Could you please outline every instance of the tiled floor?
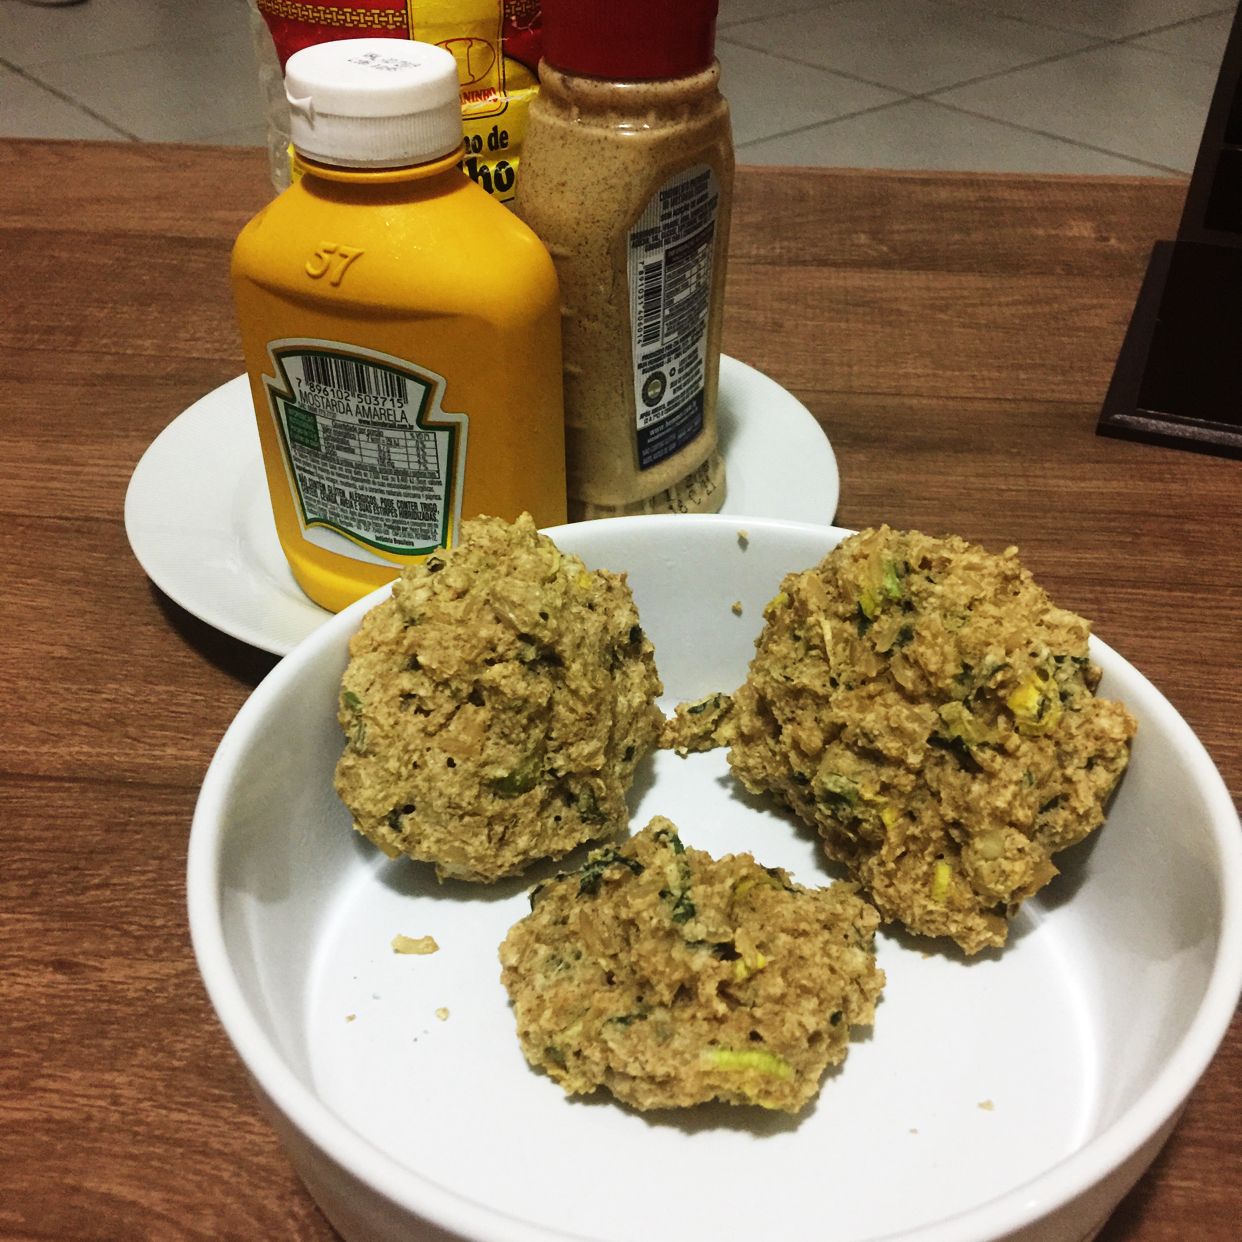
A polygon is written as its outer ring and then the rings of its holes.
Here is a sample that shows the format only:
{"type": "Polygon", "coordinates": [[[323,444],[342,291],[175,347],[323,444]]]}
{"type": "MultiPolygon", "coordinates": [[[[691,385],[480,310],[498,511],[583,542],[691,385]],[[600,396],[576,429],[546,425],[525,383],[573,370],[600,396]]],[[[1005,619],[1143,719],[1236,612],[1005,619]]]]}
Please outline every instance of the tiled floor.
{"type": "MultiPolygon", "coordinates": [[[[760,163],[1118,173],[1184,173],[1191,170],[1235,6],[1216,0],[721,0],[717,44],[741,162],[760,163]]],[[[246,0],[90,0],[63,8],[0,0],[0,135],[261,144],[265,133],[246,0]]]]}

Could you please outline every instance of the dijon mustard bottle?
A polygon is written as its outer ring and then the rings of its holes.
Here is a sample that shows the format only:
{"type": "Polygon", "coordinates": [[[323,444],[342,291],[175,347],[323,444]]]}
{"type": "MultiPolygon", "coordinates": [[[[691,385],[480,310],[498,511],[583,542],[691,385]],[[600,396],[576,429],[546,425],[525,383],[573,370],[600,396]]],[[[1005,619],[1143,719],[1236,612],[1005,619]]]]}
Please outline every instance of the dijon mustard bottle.
{"type": "Polygon", "coordinates": [[[232,283],[277,531],[295,579],[310,598],[334,612],[397,575],[401,568],[455,543],[463,519],[483,512],[511,519],[528,510],[540,526],[566,520],[559,300],[555,267],[534,233],[460,171],[462,128],[457,69],[449,51],[413,41],[361,39],[323,43],[293,54],[285,68],[299,178],[243,228],[233,250],[232,283]]]}
{"type": "Polygon", "coordinates": [[[540,95],[532,102],[515,208],[546,244],[557,267],[562,292],[568,483],[571,518],[649,512],[706,512],[719,510],[725,496],[725,468],[718,446],[716,409],[734,160],[728,107],[719,90],[719,66],[713,54],[717,0],[627,0],[544,0],[540,95]]]}

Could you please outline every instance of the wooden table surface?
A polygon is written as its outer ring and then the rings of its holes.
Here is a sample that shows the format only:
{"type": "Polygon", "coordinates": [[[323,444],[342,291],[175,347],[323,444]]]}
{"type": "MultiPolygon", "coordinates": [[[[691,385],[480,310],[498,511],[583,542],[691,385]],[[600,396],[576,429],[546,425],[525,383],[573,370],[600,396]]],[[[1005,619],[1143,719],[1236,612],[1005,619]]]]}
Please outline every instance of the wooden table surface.
{"type": "MultiPolygon", "coordinates": [[[[127,480],[147,444],[189,403],[242,370],[226,277],[231,239],[269,194],[262,153],[238,149],[0,141],[0,546],[3,550],[0,764],[0,1237],[7,1239],[319,1239],[333,1236],[254,1108],[243,1074],[200,987],[188,937],[182,889],[188,829],[198,785],[223,729],[274,659],[218,634],[162,597],[129,552],[121,515],[127,480]]],[[[1242,786],[1239,651],[1242,462],[1097,437],[1094,424],[1153,240],[1174,235],[1184,187],[1160,180],[739,169],[727,308],[726,350],[791,389],[824,425],[841,465],[840,525],[880,523],[956,532],[996,549],[1014,543],[1058,602],[1081,613],[1170,697],[1212,753],[1236,799],[1242,786]]],[[[1237,1238],[1242,1208],[1242,1031],[1237,1020],[1170,1143],[1100,1235],[1107,1242],[1237,1238]]]]}

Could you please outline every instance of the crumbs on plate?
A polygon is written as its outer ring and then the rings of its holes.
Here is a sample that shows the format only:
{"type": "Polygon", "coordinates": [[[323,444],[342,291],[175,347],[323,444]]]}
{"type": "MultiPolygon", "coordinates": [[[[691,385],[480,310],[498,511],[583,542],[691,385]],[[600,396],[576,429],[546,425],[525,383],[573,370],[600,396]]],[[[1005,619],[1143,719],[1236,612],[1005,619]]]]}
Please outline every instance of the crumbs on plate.
{"type": "Polygon", "coordinates": [[[391,946],[395,953],[407,955],[428,955],[438,951],[439,946],[434,937],[430,935],[414,938],[399,934],[392,939],[391,946]]]}

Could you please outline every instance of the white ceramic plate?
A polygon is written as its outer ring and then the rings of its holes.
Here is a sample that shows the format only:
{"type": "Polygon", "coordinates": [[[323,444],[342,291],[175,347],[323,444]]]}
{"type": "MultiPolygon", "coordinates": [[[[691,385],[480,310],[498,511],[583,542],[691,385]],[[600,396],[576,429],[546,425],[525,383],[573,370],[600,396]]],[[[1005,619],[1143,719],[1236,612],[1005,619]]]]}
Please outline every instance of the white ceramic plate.
{"type": "MultiPolygon", "coordinates": [[[[524,1063],[500,977],[496,950],[508,927],[528,910],[525,891],[539,873],[491,887],[436,882],[424,866],[385,859],[354,833],[331,785],[342,742],[334,711],[349,638],[374,595],[325,624],[261,683],[224,738],[203,785],[190,840],[188,890],[192,937],[209,994],[302,1178],[348,1240],[444,1238],[441,1228],[481,1242],[583,1239],[601,1242],[695,1242],[907,1239],[911,1242],[1078,1242],[1092,1234],[1152,1158],[1227,1027],[1242,984],[1242,842],[1236,810],[1208,756],[1170,704],[1120,656],[1093,639],[1104,694],[1122,698],[1140,721],[1131,764],[1102,831],[1060,859],[1065,873],[1019,914],[1007,950],[967,961],[930,943],[881,933],[877,955],[889,979],[871,1036],[854,1041],[843,1069],[828,1075],[817,1103],[799,1119],[722,1106],[645,1116],[601,1097],[574,1101],[524,1063]],[[434,956],[395,956],[389,945],[396,934],[436,937],[434,956]]],[[[558,528],[556,541],[594,565],[627,570],[671,703],[741,681],[768,601],[785,572],[815,563],[842,532],[775,521],[718,518],[629,518],[558,528]]],[[[661,751],[636,782],[633,824],[661,812],[677,822],[687,843],[716,853],[745,850],[813,885],[830,875],[812,836],[734,783],[720,751],[682,759],[661,751]]]]}
{"type": "MultiPolygon", "coordinates": [[[[152,581],[176,603],[212,626],[258,648],[283,656],[332,615],[307,598],[297,585],[281,552],[270,507],[247,377],[239,376],[201,398],[166,427],[149,447],[133,473],[125,500],[125,525],[133,553],[152,581]]],[[[834,517],[840,492],[835,453],[815,419],[794,396],[760,372],[726,355],[721,362],[718,419],[727,472],[726,514],[750,514],[826,524],[834,517]]]]}

